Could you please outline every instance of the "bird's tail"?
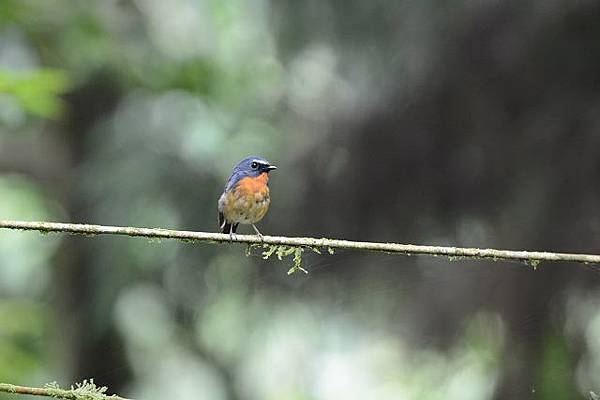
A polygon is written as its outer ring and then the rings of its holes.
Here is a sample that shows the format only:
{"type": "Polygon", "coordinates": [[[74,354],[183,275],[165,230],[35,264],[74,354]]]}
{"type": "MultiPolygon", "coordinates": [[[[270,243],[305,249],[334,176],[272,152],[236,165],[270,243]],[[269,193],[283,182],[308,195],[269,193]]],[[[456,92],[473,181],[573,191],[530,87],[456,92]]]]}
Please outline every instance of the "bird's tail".
{"type": "Polygon", "coordinates": [[[218,219],[219,227],[221,230],[221,232],[227,234],[232,233],[236,233],[237,228],[239,224],[240,223],[237,223],[233,224],[233,225],[226,220],[224,215],[220,210],[218,214],[218,219]]]}
{"type": "Polygon", "coordinates": [[[222,226],[222,233],[229,234],[230,232],[235,233],[239,224],[239,223],[232,224],[228,222],[225,222],[222,226]]]}

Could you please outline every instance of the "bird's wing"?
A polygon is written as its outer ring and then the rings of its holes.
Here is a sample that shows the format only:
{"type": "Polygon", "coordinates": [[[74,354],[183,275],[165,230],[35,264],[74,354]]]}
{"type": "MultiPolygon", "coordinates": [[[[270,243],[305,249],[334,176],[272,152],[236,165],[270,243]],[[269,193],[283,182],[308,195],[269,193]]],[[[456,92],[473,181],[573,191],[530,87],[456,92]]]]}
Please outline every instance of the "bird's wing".
{"type": "Polygon", "coordinates": [[[218,201],[218,223],[219,229],[223,229],[224,225],[225,226],[226,222],[223,211],[226,193],[225,191],[220,197],[218,201]]]}
{"type": "Polygon", "coordinates": [[[218,223],[219,229],[223,229],[226,224],[226,221],[223,212],[219,211],[218,216],[218,223]]]}
{"type": "Polygon", "coordinates": [[[241,179],[249,175],[246,171],[234,171],[234,172],[229,178],[225,187],[225,192],[227,192],[233,189],[241,179]]]}

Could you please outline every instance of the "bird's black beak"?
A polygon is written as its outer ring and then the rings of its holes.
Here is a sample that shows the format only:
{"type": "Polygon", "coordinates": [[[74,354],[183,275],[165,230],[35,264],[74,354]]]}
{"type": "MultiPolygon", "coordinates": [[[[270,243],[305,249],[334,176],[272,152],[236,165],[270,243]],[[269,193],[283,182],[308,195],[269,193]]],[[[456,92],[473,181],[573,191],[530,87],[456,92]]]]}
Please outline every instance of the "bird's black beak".
{"type": "Polygon", "coordinates": [[[265,169],[268,173],[269,172],[273,170],[276,170],[277,168],[277,167],[273,165],[269,165],[265,167],[265,169]]]}

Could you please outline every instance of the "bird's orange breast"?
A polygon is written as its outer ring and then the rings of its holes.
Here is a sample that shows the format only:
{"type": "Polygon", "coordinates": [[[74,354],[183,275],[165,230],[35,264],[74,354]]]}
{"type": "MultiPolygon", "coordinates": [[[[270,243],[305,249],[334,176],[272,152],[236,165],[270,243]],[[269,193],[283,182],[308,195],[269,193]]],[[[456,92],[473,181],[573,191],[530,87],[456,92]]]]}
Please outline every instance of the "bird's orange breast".
{"type": "Polygon", "coordinates": [[[264,173],[257,177],[246,177],[240,180],[232,190],[224,195],[223,213],[228,221],[247,223],[253,223],[262,219],[266,213],[268,209],[270,201],[269,189],[267,184],[268,180],[268,174],[264,173]]]}
{"type": "Polygon", "coordinates": [[[242,194],[251,195],[263,193],[265,192],[268,193],[268,188],[267,184],[269,179],[267,173],[263,173],[257,177],[246,177],[241,179],[237,184],[235,190],[242,194]]]}

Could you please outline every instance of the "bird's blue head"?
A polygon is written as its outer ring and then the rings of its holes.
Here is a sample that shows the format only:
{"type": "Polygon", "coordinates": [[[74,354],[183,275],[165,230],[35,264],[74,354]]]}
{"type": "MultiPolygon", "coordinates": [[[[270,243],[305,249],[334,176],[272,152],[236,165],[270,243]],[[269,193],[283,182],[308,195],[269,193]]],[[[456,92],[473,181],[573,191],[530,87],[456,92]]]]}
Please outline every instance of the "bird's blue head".
{"type": "Polygon", "coordinates": [[[277,166],[271,165],[269,161],[262,157],[254,156],[250,156],[240,161],[234,168],[232,174],[227,183],[226,190],[231,189],[240,179],[247,177],[257,177],[264,173],[268,173],[273,170],[277,169],[277,166]]]}

